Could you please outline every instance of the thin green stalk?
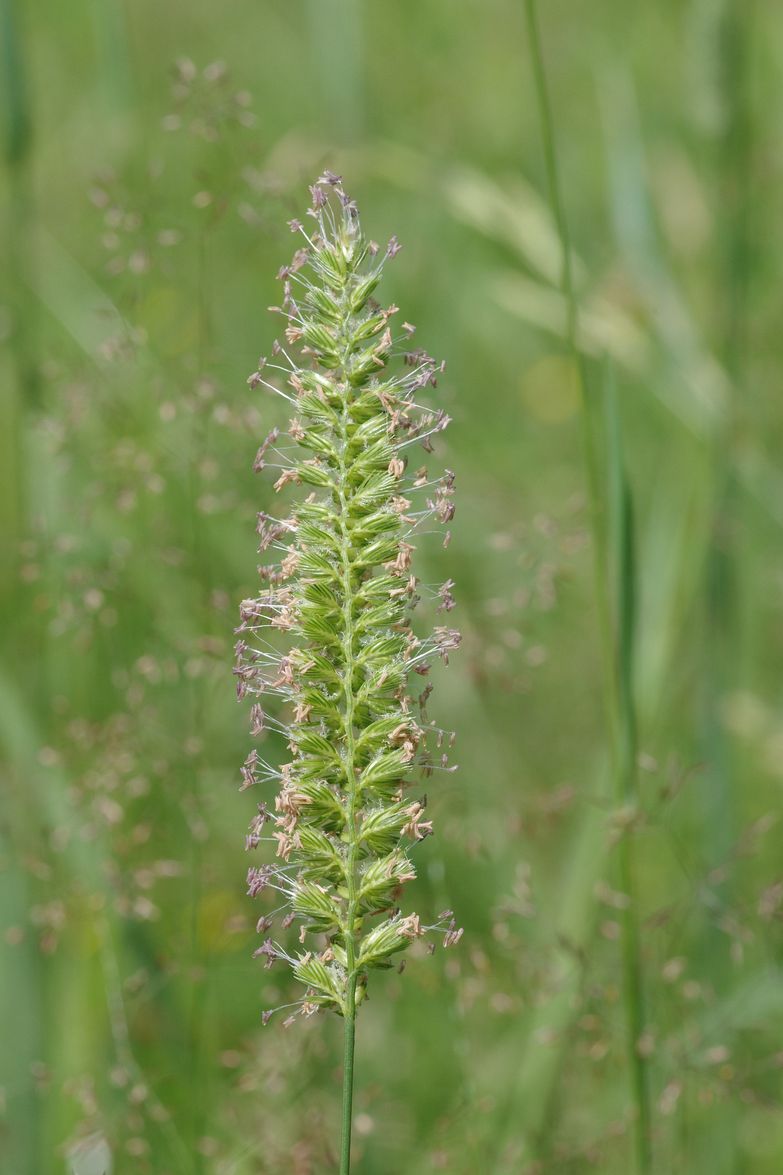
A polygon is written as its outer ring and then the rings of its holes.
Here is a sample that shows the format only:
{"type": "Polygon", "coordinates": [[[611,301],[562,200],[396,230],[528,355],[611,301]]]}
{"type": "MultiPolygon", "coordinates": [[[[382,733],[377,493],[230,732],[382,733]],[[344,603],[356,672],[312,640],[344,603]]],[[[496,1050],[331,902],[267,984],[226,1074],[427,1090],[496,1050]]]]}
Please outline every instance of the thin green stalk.
{"type": "Polygon", "coordinates": [[[754,13],[752,0],[728,0],[721,33],[722,90],[727,108],[725,129],[721,144],[722,207],[726,245],[724,262],[726,299],[721,332],[723,339],[723,359],[727,372],[734,383],[740,380],[747,350],[748,295],[752,266],[752,244],[751,239],[752,209],[753,115],[749,93],[750,77],[751,30],[754,13]]]}
{"type": "MultiPolygon", "coordinates": [[[[704,570],[705,658],[703,667],[702,740],[706,765],[702,786],[702,816],[706,841],[704,857],[711,869],[722,866],[731,859],[737,836],[738,755],[723,715],[724,698],[743,687],[742,573],[749,552],[742,550],[743,520],[735,463],[735,440],[741,405],[748,401],[744,367],[748,344],[753,174],[752,169],[753,120],[749,94],[752,4],[749,0],[726,0],[720,18],[720,93],[726,116],[717,159],[718,189],[721,194],[718,238],[723,244],[716,287],[719,292],[717,349],[729,380],[729,399],[721,427],[715,431],[712,447],[712,504],[711,539],[704,570]]],[[[737,1144],[736,1109],[730,1105],[701,1151],[718,1175],[727,1175],[738,1170],[741,1159],[737,1144]]],[[[702,949],[717,990],[725,1000],[736,982],[724,932],[709,924],[702,949]]],[[[720,890],[721,902],[729,908],[736,899],[734,878],[729,874],[720,890]]]]}
{"type": "MultiPolygon", "coordinates": [[[[343,722],[345,738],[345,770],[349,793],[347,816],[348,853],[346,865],[347,906],[344,938],[348,979],[344,1016],[344,1050],[341,1155],[340,1175],[350,1175],[356,1015],[356,992],[358,975],[356,955],[357,879],[357,800],[354,725],[354,681],[356,670],[354,651],[355,636],[354,623],[354,572],[351,557],[351,536],[347,527],[348,509],[345,490],[347,479],[346,454],[349,421],[348,406],[345,401],[341,415],[341,449],[339,453],[339,488],[343,606],[344,708],[343,722]]],[[[340,371],[346,379],[347,351],[340,371]]],[[[349,312],[347,301],[343,295],[343,308],[349,312]]]]}
{"type": "MultiPolygon", "coordinates": [[[[562,289],[566,304],[566,338],[579,375],[583,407],[583,437],[594,545],[594,570],[601,646],[604,660],[604,688],[616,797],[625,807],[636,803],[636,728],[632,688],[633,607],[630,497],[623,472],[614,398],[605,396],[603,413],[592,394],[586,360],[580,348],[578,334],[578,307],[574,283],[570,234],[561,191],[553,121],[546,76],[536,0],[525,0],[533,77],[537,94],[549,191],[562,251],[562,289]],[[614,458],[607,486],[601,463],[600,432],[614,458]],[[611,534],[607,526],[607,500],[610,507],[611,534]]],[[[636,1113],[635,1132],[636,1169],[642,1175],[651,1172],[649,1083],[646,1059],[637,1047],[645,1024],[632,839],[628,832],[621,839],[619,848],[621,881],[630,902],[623,917],[622,956],[627,1023],[628,1062],[632,1073],[636,1113]]]]}
{"type": "Polygon", "coordinates": [[[37,401],[39,394],[36,349],[36,304],[30,296],[35,266],[32,231],[34,196],[31,168],[33,144],[33,117],[27,73],[27,48],[24,30],[16,0],[0,0],[0,71],[2,100],[3,161],[7,175],[9,197],[6,227],[8,295],[13,314],[11,349],[14,359],[21,405],[37,401]]]}
{"type": "MultiPolygon", "coordinates": [[[[721,90],[726,106],[726,121],[718,160],[721,195],[722,238],[726,243],[717,286],[724,301],[719,314],[721,356],[730,381],[730,399],[722,427],[716,432],[712,452],[713,474],[713,504],[712,539],[705,570],[705,593],[707,636],[707,658],[705,666],[704,744],[709,752],[705,814],[712,842],[709,848],[710,865],[724,863],[732,851],[736,828],[732,746],[721,715],[722,698],[739,686],[737,675],[742,653],[738,594],[741,559],[737,541],[740,531],[733,449],[744,371],[748,323],[748,291],[752,260],[750,237],[752,170],[752,118],[748,95],[751,4],[728,0],[721,24],[721,90]]],[[[715,965],[725,967],[725,959],[715,965]]]]}
{"type": "MultiPolygon", "coordinates": [[[[737,546],[739,508],[733,450],[748,325],[747,298],[751,261],[750,240],[751,115],[748,106],[747,58],[749,34],[745,8],[730,0],[723,15],[721,34],[722,93],[728,110],[718,163],[721,192],[722,238],[726,243],[718,285],[723,301],[719,315],[721,356],[730,382],[730,398],[722,425],[715,433],[712,447],[713,483],[712,535],[705,568],[705,593],[707,638],[704,677],[704,744],[708,754],[708,770],[705,778],[706,820],[711,842],[708,851],[711,866],[725,862],[732,851],[736,828],[732,749],[721,715],[722,699],[733,689],[738,689],[737,672],[741,662],[738,587],[739,554],[737,546]]],[[[715,965],[725,967],[725,958],[715,965]]]]}
{"type": "Polygon", "coordinates": [[[34,266],[32,231],[34,197],[31,170],[33,140],[32,112],[26,66],[26,42],[16,0],[0,0],[0,147],[7,184],[8,200],[1,230],[6,248],[5,289],[2,296],[11,310],[11,334],[8,350],[8,364],[0,373],[0,412],[5,426],[0,432],[0,528],[5,556],[0,565],[0,595],[9,600],[16,587],[19,543],[25,531],[28,504],[24,475],[25,414],[38,395],[36,340],[36,304],[30,296],[34,266]]]}
{"type": "MultiPolygon", "coordinates": [[[[633,683],[635,640],[635,552],[632,501],[624,465],[619,413],[614,381],[610,372],[604,382],[604,398],[609,479],[609,503],[611,567],[616,615],[613,700],[615,736],[614,761],[616,803],[631,816],[638,806],[637,758],[638,754],[637,722],[633,683]]],[[[628,900],[622,919],[623,976],[627,1023],[629,1062],[632,1074],[637,1115],[636,1142],[639,1172],[652,1170],[649,1078],[645,1057],[639,1046],[645,1029],[644,985],[641,963],[636,874],[632,824],[622,832],[618,847],[620,886],[628,900]]]]}
{"type": "Polygon", "coordinates": [[[355,974],[349,985],[348,996],[348,1008],[344,1020],[344,1054],[342,1108],[342,1135],[341,1144],[340,1175],[350,1175],[350,1169],[354,1067],[356,1012],[355,1005],[356,978],[355,974]]]}

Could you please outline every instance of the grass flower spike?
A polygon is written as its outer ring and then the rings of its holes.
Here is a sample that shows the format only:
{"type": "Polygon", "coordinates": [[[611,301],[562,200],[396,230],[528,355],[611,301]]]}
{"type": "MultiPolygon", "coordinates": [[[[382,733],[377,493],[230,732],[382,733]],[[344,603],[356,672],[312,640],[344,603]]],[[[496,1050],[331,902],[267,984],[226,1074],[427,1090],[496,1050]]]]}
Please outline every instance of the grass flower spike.
{"type": "Polygon", "coordinates": [[[401,247],[393,237],[384,251],[363,236],[356,205],[344,192],[339,177],[327,172],[312,188],[311,225],[289,222],[304,243],[281,273],[285,338],[249,379],[250,386],[272,390],[291,404],[287,443],[274,428],[258,451],[255,469],[275,468],[277,492],[299,491],[284,517],[259,514],[260,549],[280,557],[259,569],[263,587],[258,597],[242,602],[236,668],[239,697],[282,699],[282,719],[267,717],[262,700],[252,703],[252,731],[277,730],[287,745],[291,759],[278,768],[252,751],[243,767],[244,786],[275,781],[279,787],[273,812],[260,803],[246,842],[250,850],[269,840],[276,845],[276,861],[249,868],[248,891],[252,897],[270,890],[284,927],[298,922],[300,949],[289,949],[268,935],[275,915],[262,913],[257,928],[266,936],[257,953],[269,964],[286,963],[305,989],[290,1018],[330,1009],[344,1018],[346,1049],[342,1170],[348,1172],[355,1017],[372,971],[386,968],[417,939],[431,932],[451,946],[461,934],[447,910],[430,926],[400,905],[402,886],[415,877],[413,849],[433,831],[416,779],[450,767],[447,752],[454,739],[426,717],[429,666],[458,646],[459,634],[443,622],[421,637],[410,623],[417,604],[429,598],[444,618],[453,606],[452,583],[425,589],[413,571],[418,539],[453,518],[454,474],[434,478],[413,456],[418,447],[431,454],[433,437],[449,424],[448,416],[419,403],[444,367],[411,345],[412,325],[392,330],[397,307],[382,308],[373,298],[385,264],[401,247]]]}

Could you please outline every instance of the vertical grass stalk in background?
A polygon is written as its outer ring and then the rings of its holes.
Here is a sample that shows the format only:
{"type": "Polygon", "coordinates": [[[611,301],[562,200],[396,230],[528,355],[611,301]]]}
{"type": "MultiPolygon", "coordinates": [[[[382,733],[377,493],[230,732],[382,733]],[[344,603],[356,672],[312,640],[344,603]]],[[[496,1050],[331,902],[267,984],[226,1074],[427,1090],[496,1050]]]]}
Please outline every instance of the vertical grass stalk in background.
{"type": "MultiPolygon", "coordinates": [[[[728,377],[728,405],[711,443],[713,505],[710,543],[705,566],[706,658],[704,669],[703,738],[705,748],[704,817],[710,840],[705,857],[712,868],[726,863],[732,851],[736,833],[735,794],[731,741],[724,724],[722,708],[726,695],[738,686],[737,674],[742,662],[739,604],[738,511],[740,507],[733,458],[748,320],[747,299],[751,260],[749,244],[751,143],[751,123],[747,96],[748,5],[726,0],[719,29],[721,96],[724,120],[718,155],[719,216],[723,246],[717,288],[719,292],[717,349],[728,377]]],[[[726,973],[725,945],[722,940],[713,962],[719,973],[726,973]]]]}
{"type": "Polygon", "coordinates": [[[91,9],[95,38],[99,51],[98,57],[101,69],[101,83],[108,99],[108,105],[119,114],[124,114],[131,109],[133,97],[133,86],[124,5],[121,0],[92,0],[91,9]]]}
{"type": "Polygon", "coordinates": [[[327,141],[337,133],[342,142],[353,142],[360,136],[364,115],[362,65],[362,28],[364,17],[363,5],[357,0],[308,0],[307,10],[310,35],[312,68],[317,80],[319,96],[327,113],[326,125],[329,129],[327,141]]]}
{"type": "MultiPolygon", "coordinates": [[[[716,347],[727,376],[727,408],[711,443],[712,505],[711,531],[705,569],[705,656],[703,670],[702,738],[705,769],[701,792],[705,837],[705,862],[711,870],[724,868],[732,859],[737,836],[738,806],[737,751],[725,723],[725,698],[742,688],[744,649],[741,609],[743,555],[741,504],[734,459],[736,437],[747,393],[743,378],[749,320],[748,302],[751,268],[750,240],[753,124],[749,104],[749,71],[750,29],[753,7],[749,0],[725,0],[719,19],[719,94],[724,119],[718,147],[719,239],[723,245],[716,288],[719,292],[716,347]]],[[[730,1105],[709,1142],[701,1149],[719,1175],[738,1171],[736,1108],[730,1105]]],[[[704,950],[714,984],[727,999],[734,983],[729,939],[720,925],[708,926],[704,950]]],[[[730,909],[736,900],[736,878],[727,870],[718,891],[722,909],[730,909]]]]}
{"type": "MultiPolygon", "coordinates": [[[[29,803],[30,766],[34,759],[35,739],[25,740],[27,732],[16,711],[17,689],[0,675],[0,776],[4,796],[0,825],[0,922],[4,936],[0,944],[0,1000],[3,1047],[0,1075],[3,1102],[0,1150],[9,1170],[42,1170],[45,1159],[41,1114],[32,1071],[45,1051],[45,989],[36,939],[29,935],[17,946],[11,946],[11,934],[27,922],[34,892],[27,861],[40,840],[36,808],[29,803]]],[[[32,144],[32,121],[25,67],[25,53],[15,0],[0,0],[0,118],[2,122],[2,164],[6,179],[5,222],[2,227],[6,259],[4,276],[7,286],[0,296],[10,312],[10,345],[0,363],[0,606],[6,619],[4,637],[13,655],[21,608],[18,579],[20,542],[26,531],[27,497],[25,490],[25,414],[36,391],[36,364],[33,341],[34,316],[29,291],[31,187],[29,172],[32,144]]]]}
{"type": "Polygon", "coordinates": [[[644,987],[641,959],[638,912],[638,890],[633,849],[634,820],[639,804],[637,770],[638,749],[636,708],[634,689],[636,589],[634,524],[632,499],[624,463],[620,417],[613,371],[607,367],[602,390],[604,407],[608,489],[607,497],[609,520],[608,566],[614,605],[614,696],[613,701],[615,800],[625,816],[618,846],[620,885],[628,900],[622,914],[622,947],[629,1054],[638,1119],[636,1133],[639,1170],[645,1172],[651,1169],[651,1131],[649,1077],[642,1042],[645,1026],[644,987]]]}
{"type": "MultiPolygon", "coordinates": [[[[594,394],[586,360],[579,344],[577,299],[574,283],[570,234],[560,184],[553,120],[546,76],[536,0],[525,0],[532,69],[539,109],[549,191],[562,249],[562,288],[566,305],[566,337],[580,379],[586,469],[589,489],[599,631],[604,664],[604,684],[616,801],[631,812],[636,805],[636,729],[632,683],[634,614],[632,516],[628,486],[623,469],[616,401],[613,387],[604,384],[600,398],[594,394]]],[[[648,1064],[639,1046],[645,1020],[639,942],[637,897],[634,876],[632,829],[625,830],[619,844],[621,879],[629,903],[623,917],[622,943],[628,1060],[633,1077],[636,1168],[641,1175],[652,1171],[648,1064]]]]}
{"type": "Polygon", "coordinates": [[[705,819],[712,842],[706,853],[711,867],[724,863],[731,853],[736,833],[732,751],[721,711],[725,695],[738,687],[737,674],[742,662],[739,604],[738,512],[740,504],[733,465],[733,452],[738,420],[748,320],[747,302],[751,262],[749,238],[752,125],[748,103],[749,4],[726,0],[719,31],[721,77],[720,93],[724,108],[724,122],[718,157],[721,232],[719,237],[724,243],[720,277],[716,283],[722,301],[717,314],[718,346],[728,379],[728,406],[712,444],[713,511],[711,543],[707,556],[705,593],[707,630],[703,732],[708,766],[705,781],[705,819]]]}
{"type": "Polygon", "coordinates": [[[41,955],[35,938],[28,935],[24,943],[13,949],[8,938],[11,928],[25,925],[35,894],[26,859],[40,839],[40,823],[35,804],[30,804],[31,780],[35,780],[35,753],[40,741],[32,714],[28,711],[15,682],[0,667],[0,780],[3,790],[3,804],[0,819],[0,851],[3,867],[0,873],[0,919],[5,937],[0,942],[0,1028],[4,1045],[0,1057],[0,1085],[3,1090],[3,1129],[0,1141],[0,1155],[7,1170],[32,1171],[45,1170],[45,1129],[31,1071],[51,1044],[46,1031],[46,983],[40,964],[41,955]]]}
{"type": "Polygon", "coordinates": [[[26,407],[37,397],[37,367],[35,337],[36,313],[33,300],[29,295],[32,264],[32,243],[30,230],[33,204],[30,171],[32,144],[32,120],[25,66],[25,48],[15,0],[0,0],[0,92],[2,96],[3,166],[7,181],[6,219],[3,228],[5,242],[5,296],[10,314],[9,372],[0,369],[0,405],[4,427],[0,431],[0,533],[7,556],[0,561],[0,596],[14,587],[19,542],[24,532],[23,422],[26,407]]]}
{"type": "Polygon", "coordinates": [[[236,669],[239,696],[278,697],[286,704],[283,720],[268,717],[257,700],[250,715],[256,737],[268,729],[281,734],[292,759],[278,768],[253,750],[243,766],[243,786],[277,781],[274,817],[263,801],[252,821],[245,846],[251,851],[267,840],[276,844],[276,863],[248,869],[248,895],[273,891],[277,910],[259,917],[258,932],[266,934],[281,913],[283,926],[300,921],[299,943],[309,948],[294,954],[268,936],[256,953],[269,966],[281,960],[306,990],[285,1022],[331,1009],[344,1022],[344,1075],[340,1173],[349,1175],[357,1008],[365,998],[369,971],[391,967],[391,959],[426,932],[443,935],[444,946],[460,940],[449,910],[428,927],[415,914],[403,915],[398,904],[403,885],[416,876],[409,850],[433,831],[423,814],[427,798],[410,799],[411,773],[449,770],[446,737],[426,716],[427,686],[416,704],[407,691],[411,674],[426,676],[433,661],[458,646],[459,634],[440,624],[423,640],[414,634],[410,615],[422,597],[434,599],[445,613],[453,606],[450,580],[438,590],[420,584],[410,568],[418,537],[434,524],[448,524],[453,516],[453,473],[434,479],[411,459],[411,445],[432,452],[432,438],[446,427],[450,419],[419,404],[443,368],[420,348],[410,349],[413,327],[405,322],[395,337],[390,323],[398,307],[382,308],[372,297],[386,261],[400,249],[393,237],[384,254],[362,235],[356,204],[345,194],[339,178],[328,171],[311,189],[313,227],[289,223],[305,243],[282,270],[285,338],[249,379],[250,386],[270,389],[290,405],[289,444],[278,445],[279,430],[272,429],[258,452],[254,469],[276,468],[276,492],[292,484],[307,489],[286,518],[258,514],[259,551],[278,551],[280,561],[258,568],[264,588],[258,597],[242,602],[236,669]],[[282,634],[292,643],[282,655],[274,639],[282,634]],[[395,355],[404,361],[400,373],[388,367],[395,355]]]}

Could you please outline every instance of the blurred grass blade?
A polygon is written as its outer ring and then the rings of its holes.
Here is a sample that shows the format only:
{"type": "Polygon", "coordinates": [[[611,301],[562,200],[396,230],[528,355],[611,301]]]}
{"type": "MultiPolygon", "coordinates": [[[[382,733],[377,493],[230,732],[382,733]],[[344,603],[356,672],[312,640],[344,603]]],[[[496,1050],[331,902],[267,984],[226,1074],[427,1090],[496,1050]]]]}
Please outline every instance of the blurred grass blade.
{"type": "Polygon", "coordinates": [[[38,247],[41,265],[33,288],[42,303],[66,333],[97,366],[108,366],[109,361],[102,350],[111,329],[125,334],[130,328],[115,304],[104,290],[69,251],[51,234],[41,229],[38,238],[38,247]]]}
{"type": "Polygon", "coordinates": [[[133,90],[124,5],[122,0],[92,0],[92,17],[96,40],[99,50],[99,60],[102,68],[101,81],[110,103],[119,113],[131,109],[133,90]]]}
{"type": "Polygon", "coordinates": [[[13,845],[15,865],[0,874],[0,906],[4,927],[26,925],[29,919],[25,859],[33,858],[40,835],[39,821],[43,821],[46,839],[56,832],[64,844],[61,856],[85,898],[84,916],[71,931],[85,941],[76,954],[62,952],[50,966],[58,993],[45,1051],[42,1036],[47,1023],[41,1015],[40,958],[35,935],[27,933],[22,945],[6,946],[0,982],[5,1025],[4,1042],[17,1041],[17,1049],[2,1049],[12,1068],[3,1075],[15,1110],[10,1153],[31,1158],[7,1170],[49,1170],[45,1162],[32,1158],[50,1133],[59,1145],[63,1131],[71,1128],[58,1101],[49,1106],[54,1121],[44,1129],[42,1111],[31,1087],[30,1064],[46,1056],[66,1073],[96,1066],[101,1049],[101,1031],[94,1015],[102,978],[116,1058],[147,1090],[146,1097],[156,1104],[159,1125],[184,1171],[188,1170],[188,1153],[174,1124],[151,1090],[131,1048],[118,965],[106,915],[94,914],[96,897],[106,894],[106,876],[101,861],[101,844],[94,837],[83,838],[73,823],[75,813],[68,799],[67,781],[56,766],[47,767],[45,784],[41,784],[37,755],[43,742],[34,717],[14,683],[0,671],[0,749],[9,767],[0,842],[3,858],[13,845]],[[100,968],[93,949],[96,934],[100,944],[100,968]],[[27,1055],[30,1062],[22,1067],[18,1059],[27,1055]]]}
{"type": "MultiPolygon", "coordinates": [[[[605,368],[601,389],[603,428],[583,353],[579,346],[579,315],[574,285],[569,228],[561,192],[553,122],[535,0],[526,0],[527,24],[553,210],[562,245],[562,287],[567,306],[566,337],[579,366],[582,385],[586,464],[591,497],[597,596],[604,664],[604,678],[617,800],[624,806],[635,800],[636,756],[636,723],[633,697],[634,587],[633,522],[630,495],[624,473],[615,387],[605,368]],[[602,468],[601,438],[608,469],[602,468]]],[[[629,902],[623,921],[623,962],[627,1020],[627,1048],[633,1083],[636,1117],[634,1133],[637,1172],[644,1175],[652,1170],[649,1097],[646,1063],[638,1046],[644,1026],[632,842],[628,829],[620,842],[620,871],[629,902]]]]}
{"type": "Polygon", "coordinates": [[[646,1053],[642,1043],[646,1022],[639,924],[639,898],[634,851],[634,818],[639,810],[637,766],[638,747],[635,693],[636,566],[633,505],[625,467],[616,385],[611,367],[606,364],[602,389],[605,424],[605,448],[608,473],[608,541],[609,578],[613,588],[614,646],[615,671],[613,704],[615,797],[619,812],[623,814],[618,847],[620,886],[628,901],[622,913],[622,946],[628,1064],[632,1074],[636,1115],[635,1132],[637,1170],[642,1173],[652,1171],[650,1083],[646,1053]]]}
{"type": "MultiPolygon", "coordinates": [[[[3,865],[0,875],[0,924],[4,932],[0,944],[0,1027],[3,1044],[0,1056],[0,1087],[4,1093],[2,1112],[0,1116],[0,1167],[7,1172],[32,1172],[44,1169],[40,1127],[40,1108],[32,1077],[32,1070],[45,1054],[42,979],[39,950],[34,935],[24,932],[31,903],[26,872],[22,864],[9,819],[8,807],[5,801],[0,827],[0,855],[3,865]],[[19,943],[11,940],[18,934],[24,935],[19,943]]],[[[7,768],[0,773],[4,796],[15,783],[9,778],[12,768],[7,768]]]]}
{"type": "MultiPolygon", "coordinates": [[[[607,354],[631,371],[640,374],[646,371],[649,360],[649,345],[644,333],[629,316],[606,300],[594,300],[580,311],[577,329],[577,344],[580,351],[594,359],[607,354]]],[[[520,275],[510,273],[500,275],[492,281],[492,289],[496,302],[509,312],[540,329],[562,337],[567,313],[566,301],[562,293],[520,275]]]]}
{"type": "Polygon", "coordinates": [[[361,71],[363,61],[362,38],[363,8],[359,0],[308,0],[307,11],[310,28],[311,54],[320,99],[329,115],[327,124],[332,138],[336,127],[341,142],[349,143],[359,137],[364,121],[363,85],[361,71]]]}
{"type": "MultiPolygon", "coordinates": [[[[40,772],[35,758],[42,743],[35,722],[18,688],[4,673],[0,672],[0,761],[5,763],[0,851],[6,868],[0,874],[0,900],[4,929],[23,933],[20,943],[3,942],[0,987],[4,1044],[0,1073],[9,1096],[10,1130],[4,1142],[11,1161],[3,1170],[28,1171],[47,1170],[47,1156],[43,1154],[48,1122],[35,1092],[33,1078],[34,1066],[52,1054],[52,1032],[44,1045],[46,1030],[43,972],[37,937],[29,923],[32,900],[29,863],[40,849],[41,825],[48,831],[65,826],[68,808],[64,781],[51,782],[49,787],[37,787],[40,772]]],[[[92,876],[92,846],[84,845],[84,853],[68,853],[76,859],[79,874],[92,876]]]]}
{"type": "Polygon", "coordinates": [[[616,232],[628,265],[660,338],[667,365],[665,375],[672,391],[682,402],[680,411],[699,435],[708,438],[721,426],[726,412],[728,388],[725,371],[701,339],[684,300],[666,267],[657,237],[645,179],[646,171],[633,82],[629,70],[618,62],[609,67],[605,62],[597,79],[607,140],[611,202],[616,232]]]}
{"type": "MultiPolygon", "coordinates": [[[[526,261],[531,270],[554,286],[559,286],[562,276],[563,257],[560,236],[550,208],[533,186],[520,176],[512,177],[503,185],[473,167],[462,166],[451,169],[444,185],[444,196],[454,216],[481,233],[503,244],[526,261]]],[[[580,283],[587,276],[583,263],[575,256],[573,262],[575,280],[580,283]]]]}
{"type": "Polygon", "coordinates": [[[0,0],[0,116],[3,126],[3,162],[8,190],[2,229],[5,248],[4,289],[0,295],[0,311],[9,321],[0,323],[0,342],[7,342],[3,335],[9,335],[8,360],[0,366],[0,417],[4,423],[0,433],[0,537],[6,554],[0,562],[0,602],[9,596],[15,581],[19,543],[25,529],[26,503],[23,453],[24,419],[27,407],[38,398],[37,326],[34,306],[27,292],[34,265],[30,228],[34,205],[29,171],[33,140],[33,121],[26,67],[26,49],[17,0],[0,0]]]}
{"type": "MultiPolygon", "coordinates": [[[[730,381],[723,429],[717,430],[712,448],[712,512],[709,549],[705,563],[704,594],[707,639],[703,669],[702,741],[706,765],[699,792],[705,827],[704,857],[711,868],[725,867],[735,852],[743,781],[737,777],[739,758],[725,720],[725,699],[743,688],[742,566],[743,520],[734,463],[735,440],[751,389],[745,385],[751,306],[752,255],[750,245],[753,172],[753,136],[749,101],[749,59],[753,5],[749,0],[725,0],[719,14],[719,80],[723,115],[717,162],[721,201],[718,216],[721,243],[720,276],[717,286],[718,347],[730,381]]],[[[713,1141],[712,1160],[716,1175],[731,1175],[738,1163],[736,1106],[730,1106],[718,1125],[713,1141]]],[[[728,999],[736,978],[724,934],[709,926],[703,947],[714,981],[728,999]]],[[[736,870],[729,869],[720,896],[727,905],[736,901],[736,870]]]]}
{"type": "MultiPolygon", "coordinates": [[[[21,691],[7,674],[0,668],[0,745],[6,761],[24,785],[17,794],[13,790],[6,797],[5,812],[10,821],[16,814],[19,820],[17,831],[22,845],[34,826],[30,823],[32,812],[31,802],[35,803],[35,820],[42,820],[48,829],[73,829],[75,811],[68,799],[66,777],[56,766],[48,768],[44,783],[37,760],[38,752],[44,743],[35,717],[21,691]]],[[[69,838],[63,856],[78,877],[99,891],[103,888],[99,865],[98,846],[94,840],[79,842],[78,838],[69,838]]]]}
{"type": "Polygon", "coordinates": [[[17,14],[17,0],[0,0],[0,33],[2,37],[1,70],[2,77],[4,136],[5,143],[4,152],[6,164],[9,168],[19,166],[28,155],[32,144],[32,118],[26,74],[24,49],[17,14]]]}
{"type": "Polygon", "coordinates": [[[637,706],[642,724],[651,728],[659,721],[670,699],[669,682],[680,658],[686,623],[702,586],[702,572],[709,539],[709,505],[708,464],[703,447],[694,444],[690,437],[683,436],[679,445],[672,445],[662,461],[659,480],[652,501],[648,503],[645,529],[639,545],[638,559],[640,570],[637,581],[640,614],[644,619],[636,634],[636,670],[635,679],[637,706]]]}
{"type": "MultiPolygon", "coordinates": [[[[538,1002],[526,1027],[526,1044],[521,1056],[517,1056],[510,1082],[509,1094],[495,1144],[497,1157],[508,1137],[521,1136],[535,1155],[546,1126],[571,1039],[570,1029],[579,1006],[583,977],[582,960],[586,957],[596,930],[596,907],[594,892],[606,861],[606,816],[601,807],[585,802],[579,823],[564,858],[568,862],[551,921],[558,945],[559,964],[552,967],[551,990],[547,998],[538,1002]]],[[[594,773],[598,781],[598,794],[604,794],[607,788],[607,772],[605,767],[594,773]]]]}

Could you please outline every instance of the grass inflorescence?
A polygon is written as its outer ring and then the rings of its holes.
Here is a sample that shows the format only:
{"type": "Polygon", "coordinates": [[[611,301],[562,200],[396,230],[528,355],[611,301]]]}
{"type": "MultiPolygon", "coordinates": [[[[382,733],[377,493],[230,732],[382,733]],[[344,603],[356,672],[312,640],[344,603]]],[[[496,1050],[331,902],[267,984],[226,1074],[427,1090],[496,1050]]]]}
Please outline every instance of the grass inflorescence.
{"type": "Polygon", "coordinates": [[[426,717],[431,662],[458,647],[459,633],[439,623],[423,638],[414,633],[411,614],[426,595],[446,614],[453,608],[452,583],[426,589],[412,571],[418,536],[450,523],[453,514],[454,474],[433,475],[410,459],[416,447],[432,452],[432,438],[446,428],[450,418],[419,403],[419,397],[435,384],[444,366],[410,343],[414,328],[405,322],[396,338],[392,326],[397,307],[382,308],[373,297],[386,261],[400,249],[394,237],[383,251],[362,234],[356,203],[347,196],[338,177],[328,172],[312,187],[311,232],[295,219],[289,227],[305,241],[281,272],[286,337],[248,380],[253,388],[268,388],[289,402],[293,413],[285,443],[276,427],[257,451],[255,469],[276,469],[275,491],[295,485],[301,492],[285,517],[258,514],[260,549],[280,556],[260,568],[262,592],[242,603],[236,669],[239,697],[278,698],[286,707],[282,720],[268,717],[258,700],[251,710],[254,734],[270,726],[283,736],[291,759],[278,768],[252,751],[243,767],[244,785],[274,781],[279,787],[273,811],[260,802],[246,841],[251,851],[267,840],[276,844],[276,861],[248,869],[248,894],[272,891],[284,926],[298,922],[300,949],[287,948],[268,935],[275,915],[262,913],[257,928],[266,935],[257,956],[287,964],[305,990],[286,1021],[328,1009],[341,1015],[346,1028],[343,1169],[348,1171],[355,1017],[372,971],[386,968],[417,939],[435,933],[448,946],[460,938],[450,910],[430,925],[399,906],[402,887],[417,876],[411,851],[433,831],[413,775],[447,769],[453,738],[426,717]],[[273,638],[282,632],[289,640],[282,654],[273,638]],[[422,682],[417,701],[411,696],[412,681],[422,682]]]}

